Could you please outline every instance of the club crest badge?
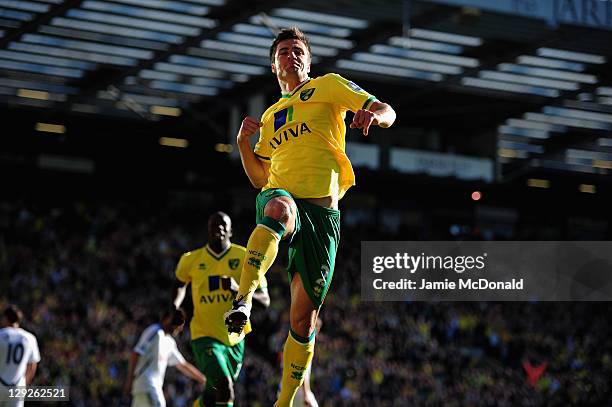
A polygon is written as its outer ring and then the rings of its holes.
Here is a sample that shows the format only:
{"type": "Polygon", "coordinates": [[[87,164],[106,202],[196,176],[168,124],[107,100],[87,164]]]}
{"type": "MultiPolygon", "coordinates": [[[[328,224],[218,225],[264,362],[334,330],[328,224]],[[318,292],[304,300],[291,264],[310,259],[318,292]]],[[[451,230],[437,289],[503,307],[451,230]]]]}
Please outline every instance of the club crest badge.
{"type": "Polygon", "coordinates": [[[300,94],[300,98],[302,101],[306,101],[311,98],[312,95],[314,94],[315,88],[311,88],[303,91],[300,94]]]}

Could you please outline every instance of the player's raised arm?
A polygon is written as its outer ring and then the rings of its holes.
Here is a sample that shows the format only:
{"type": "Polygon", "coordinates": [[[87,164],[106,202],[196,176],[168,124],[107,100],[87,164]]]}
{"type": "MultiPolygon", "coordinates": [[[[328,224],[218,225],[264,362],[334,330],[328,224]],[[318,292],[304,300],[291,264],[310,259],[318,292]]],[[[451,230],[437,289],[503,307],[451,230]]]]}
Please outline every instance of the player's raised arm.
{"type": "Polygon", "coordinates": [[[387,128],[391,126],[394,122],[396,118],[396,114],[393,108],[389,104],[378,101],[374,101],[368,109],[370,111],[375,114],[375,121],[373,124],[383,128],[387,128]]]}
{"type": "Polygon", "coordinates": [[[186,295],[187,287],[188,283],[184,283],[178,280],[176,280],[173,289],[173,303],[175,308],[178,309],[181,305],[186,295]]]}
{"type": "Polygon", "coordinates": [[[374,101],[367,110],[362,109],[357,111],[354,116],[350,128],[359,128],[363,130],[363,135],[367,136],[370,125],[376,125],[383,128],[388,128],[393,124],[396,118],[396,114],[392,107],[384,102],[374,101]]]}
{"type": "Polygon", "coordinates": [[[249,140],[251,136],[253,136],[262,125],[256,118],[249,116],[243,119],[237,138],[237,142],[243,167],[252,185],[256,188],[262,188],[267,182],[269,175],[268,166],[259,160],[255,155],[251,148],[249,140]]]}

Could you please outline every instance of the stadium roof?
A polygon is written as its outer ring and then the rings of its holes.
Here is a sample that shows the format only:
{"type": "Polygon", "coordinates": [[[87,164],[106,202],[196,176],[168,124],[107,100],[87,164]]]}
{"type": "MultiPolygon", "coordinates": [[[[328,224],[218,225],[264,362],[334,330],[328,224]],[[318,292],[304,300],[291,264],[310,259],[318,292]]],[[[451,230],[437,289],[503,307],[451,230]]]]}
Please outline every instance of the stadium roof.
{"type": "Polygon", "coordinates": [[[268,46],[277,28],[297,25],[310,36],[318,70],[347,73],[353,78],[380,81],[408,90],[400,101],[410,102],[439,90],[523,103],[524,112],[511,112],[497,126],[497,159],[505,175],[520,174],[535,168],[601,174],[612,172],[612,79],[611,72],[612,42],[610,2],[597,6],[585,1],[487,2],[482,0],[376,1],[334,1],[140,0],[0,0],[0,105],[106,116],[133,117],[153,121],[220,100],[228,100],[243,92],[256,93],[276,86],[269,72],[268,46]]]}

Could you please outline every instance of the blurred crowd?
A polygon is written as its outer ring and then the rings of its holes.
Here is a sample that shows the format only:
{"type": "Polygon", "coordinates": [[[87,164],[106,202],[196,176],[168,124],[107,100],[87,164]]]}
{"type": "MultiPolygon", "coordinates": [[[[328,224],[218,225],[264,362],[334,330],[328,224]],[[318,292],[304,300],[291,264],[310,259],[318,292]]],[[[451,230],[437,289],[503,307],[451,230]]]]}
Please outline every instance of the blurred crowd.
{"type": "MultiPolygon", "coordinates": [[[[321,406],[474,406],[607,405],[612,398],[612,328],[608,322],[612,307],[609,303],[436,303],[362,302],[360,296],[360,236],[368,236],[368,240],[403,238],[380,233],[375,228],[344,224],[332,287],[321,313],[323,325],[319,332],[312,376],[312,388],[321,406]]],[[[215,210],[226,210],[234,221],[234,243],[245,244],[255,218],[248,208],[239,212],[235,206],[199,205],[195,211],[165,199],[130,202],[98,201],[55,204],[24,200],[0,201],[0,308],[10,301],[18,304],[27,314],[23,326],[37,335],[42,359],[33,384],[40,385],[69,385],[72,406],[117,406],[127,367],[127,358],[141,331],[170,303],[174,268],[182,252],[205,245],[206,217],[215,210]]],[[[247,338],[246,358],[236,391],[236,406],[270,406],[274,402],[280,375],[279,354],[288,331],[288,284],[283,265],[287,261],[281,255],[268,277],[272,302],[270,309],[253,311],[254,332],[247,338]]],[[[189,406],[201,388],[169,368],[164,389],[169,406],[189,406]]],[[[179,349],[192,361],[188,329],[179,337],[179,349]]]]}

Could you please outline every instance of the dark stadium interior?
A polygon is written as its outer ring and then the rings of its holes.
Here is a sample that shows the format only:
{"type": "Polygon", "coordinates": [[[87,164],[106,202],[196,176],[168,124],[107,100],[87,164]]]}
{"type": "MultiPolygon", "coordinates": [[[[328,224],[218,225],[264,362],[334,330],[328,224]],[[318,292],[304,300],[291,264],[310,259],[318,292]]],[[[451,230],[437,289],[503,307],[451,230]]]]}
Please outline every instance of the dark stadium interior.
{"type": "MultiPolygon", "coordinates": [[[[198,29],[177,20],[187,31],[159,41],[140,32],[113,32],[117,27],[130,28],[126,21],[93,23],[93,9],[127,19],[117,7],[128,1],[0,2],[0,116],[2,120],[0,223],[0,308],[10,301],[20,304],[27,316],[24,326],[38,336],[42,357],[35,385],[71,385],[71,406],[110,406],[118,404],[129,352],[140,332],[170,300],[174,268],[181,254],[206,243],[206,218],[218,209],[232,216],[236,243],[244,245],[254,224],[254,201],[257,191],[250,187],[235,150],[235,133],[242,117],[278,100],[278,84],[268,70],[264,31],[284,24],[283,18],[305,25],[305,33],[338,40],[338,47],[318,41],[322,54],[313,66],[312,76],[338,71],[395,108],[399,119],[389,130],[373,129],[366,139],[356,130],[347,131],[346,143],[366,150],[356,167],[357,184],[342,201],[342,238],[332,290],[322,311],[323,327],[317,339],[312,386],[321,406],[525,406],[610,405],[612,365],[611,303],[482,303],[370,303],[360,301],[360,241],[365,240],[610,240],[612,236],[612,137],[612,23],[597,18],[590,1],[542,1],[557,8],[547,12],[536,1],[375,1],[285,1],[183,0],[165,3],[199,8],[213,22],[199,21],[198,29]],[[122,63],[118,53],[47,41],[49,37],[104,46],[124,46],[150,55],[122,63]],[[398,166],[393,154],[401,151],[433,157],[409,168],[398,166]],[[247,54],[233,34],[250,35],[259,53],[247,54]],[[529,384],[527,371],[545,362],[547,369],[535,385],[529,384]],[[454,41],[476,44],[437,53],[432,47],[454,41]],[[202,61],[240,64],[251,68],[206,68],[202,61]],[[431,32],[462,36],[437,44],[431,32]],[[412,46],[397,45],[403,32],[411,33],[412,46]],[[347,17],[355,21],[321,21],[322,15],[347,17]],[[322,29],[345,29],[355,25],[339,37],[322,29]],[[61,130],[42,130],[40,123],[65,127],[61,130]],[[211,78],[186,68],[210,69],[211,78]],[[168,145],[162,138],[185,144],[186,148],[168,145]],[[538,67],[543,60],[562,67],[538,67]],[[479,201],[470,198],[474,190],[483,193],[479,201]],[[459,58],[448,64],[439,54],[459,58]],[[37,12],[19,4],[38,4],[37,12]],[[558,49],[574,54],[554,57],[558,49]]],[[[245,364],[238,383],[236,406],[272,406],[280,374],[279,354],[288,328],[286,258],[280,258],[270,272],[271,308],[254,310],[254,333],[248,337],[245,364]]],[[[164,386],[169,406],[191,406],[196,386],[170,368],[164,386]]],[[[191,358],[188,334],[183,332],[178,347],[191,358]]]]}

